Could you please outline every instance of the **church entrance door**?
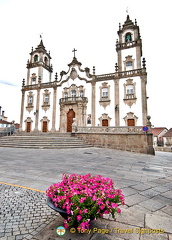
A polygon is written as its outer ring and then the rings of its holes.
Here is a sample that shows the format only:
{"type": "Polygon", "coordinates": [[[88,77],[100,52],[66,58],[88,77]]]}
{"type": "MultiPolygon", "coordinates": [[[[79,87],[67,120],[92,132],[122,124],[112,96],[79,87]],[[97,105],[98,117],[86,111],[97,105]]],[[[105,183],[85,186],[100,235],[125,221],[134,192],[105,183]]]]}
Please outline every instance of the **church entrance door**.
{"type": "Polygon", "coordinates": [[[31,130],[31,122],[27,122],[27,132],[30,132],[31,130]]]}
{"type": "Polygon", "coordinates": [[[43,121],[43,132],[47,132],[47,121],[43,121]]]}
{"type": "Polygon", "coordinates": [[[103,119],[102,122],[102,126],[108,126],[108,119],[103,119]]]}
{"type": "Polygon", "coordinates": [[[67,114],[67,132],[72,132],[72,128],[73,118],[75,118],[75,111],[74,113],[73,109],[70,109],[67,114]]]}
{"type": "Polygon", "coordinates": [[[129,119],[127,120],[128,126],[135,126],[135,120],[133,119],[129,119]]]}

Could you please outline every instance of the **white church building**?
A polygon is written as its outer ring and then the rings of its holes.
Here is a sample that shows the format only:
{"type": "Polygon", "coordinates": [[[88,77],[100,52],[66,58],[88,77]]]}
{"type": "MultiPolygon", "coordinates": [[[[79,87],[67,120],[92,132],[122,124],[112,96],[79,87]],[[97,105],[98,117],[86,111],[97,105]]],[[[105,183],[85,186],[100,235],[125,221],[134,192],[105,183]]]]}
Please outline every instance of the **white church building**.
{"type": "Polygon", "coordinates": [[[127,18],[123,25],[119,25],[118,38],[116,42],[117,62],[115,66],[116,71],[112,73],[108,73],[100,75],[95,74],[94,66],[92,74],[89,68],[85,67],[85,69],[75,56],[75,49],[73,50],[74,54],[73,60],[68,65],[68,70],[61,72],[59,78],[55,73],[55,79],[52,79],[52,72],[51,57],[44,45],[42,39],[37,47],[30,52],[30,59],[27,63],[27,79],[23,80],[22,89],[21,111],[20,122],[20,131],[29,132],[71,132],[74,117],[78,126],[145,126],[147,123],[147,95],[146,90],[147,76],[145,60],[142,56],[142,41],[140,35],[140,31],[136,21],[133,22],[127,14],[127,18]]]}

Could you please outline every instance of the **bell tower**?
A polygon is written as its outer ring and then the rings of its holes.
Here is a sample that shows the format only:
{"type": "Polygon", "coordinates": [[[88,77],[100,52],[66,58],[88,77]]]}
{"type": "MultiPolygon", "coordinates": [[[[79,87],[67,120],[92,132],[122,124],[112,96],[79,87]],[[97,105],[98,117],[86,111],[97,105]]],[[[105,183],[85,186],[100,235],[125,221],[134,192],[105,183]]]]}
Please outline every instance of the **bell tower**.
{"type": "Polygon", "coordinates": [[[52,65],[51,65],[50,61],[51,59],[50,52],[48,53],[44,47],[42,39],[41,39],[40,43],[33,51],[33,47],[30,54],[30,60],[28,60],[27,65],[27,85],[31,85],[38,84],[38,81],[40,78],[41,82],[51,82],[51,75],[53,71],[52,65]]]}
{"type": "Polygon", "coordinates": [[[119,29],[118,33],[119,39],[116,43],[116,49],[118,56],[118,70],[119,72],[136,69],[140,69],[141,67],[142,47],[142,42],[139,29],[139,25],[138,27],[136,19],[134,24],[130,19],[129,15],[127,15],[127,18],[122,27],[121,28],[121,24],[119,24],[119,29]]]}

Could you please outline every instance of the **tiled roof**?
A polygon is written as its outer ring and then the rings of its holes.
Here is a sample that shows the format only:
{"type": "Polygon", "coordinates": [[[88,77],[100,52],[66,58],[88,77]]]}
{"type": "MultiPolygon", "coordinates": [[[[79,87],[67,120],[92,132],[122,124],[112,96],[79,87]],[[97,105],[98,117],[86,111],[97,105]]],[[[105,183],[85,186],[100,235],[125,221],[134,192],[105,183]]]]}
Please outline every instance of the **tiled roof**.
{"type": "Polygon", "coordinates": [[[172,137],[172,128],[171,128],[168,130],[168,133],[167,131],[163,137],[172,137]]]}
{"type": "Polygon", "coordinates": [[[156,128],[152,128],[152,132],[154,136],[158,136],[164,129],[168,129],[164,127],[156,127],[158,128],[154,127],[156,128]]]}

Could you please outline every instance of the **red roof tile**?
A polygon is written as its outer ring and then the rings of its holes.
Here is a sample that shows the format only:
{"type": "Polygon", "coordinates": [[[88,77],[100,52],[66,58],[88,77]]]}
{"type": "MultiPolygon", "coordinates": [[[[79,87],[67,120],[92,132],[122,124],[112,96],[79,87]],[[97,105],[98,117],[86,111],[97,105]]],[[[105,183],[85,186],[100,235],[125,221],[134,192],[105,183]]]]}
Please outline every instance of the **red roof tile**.
{"type": "Polygon", "coordinates": [[[172,129],[171,127],[168,131],[168,132],[165,133],[163,137],[172,137],[172,129]]]}
{"type": "Polygon", "coordinates": [[[156,128],[152,128],[152,132],[154,136],[157,136],[165,129],[169,130],[167,128],[163,127],[156,127],[158,128],[154,127],[156,128]]]}

